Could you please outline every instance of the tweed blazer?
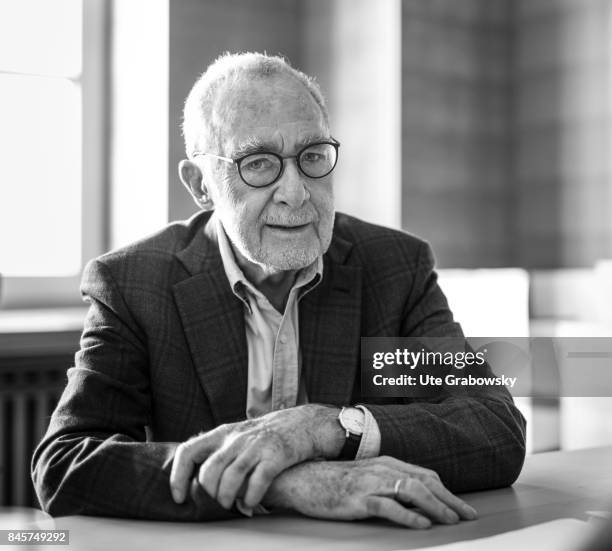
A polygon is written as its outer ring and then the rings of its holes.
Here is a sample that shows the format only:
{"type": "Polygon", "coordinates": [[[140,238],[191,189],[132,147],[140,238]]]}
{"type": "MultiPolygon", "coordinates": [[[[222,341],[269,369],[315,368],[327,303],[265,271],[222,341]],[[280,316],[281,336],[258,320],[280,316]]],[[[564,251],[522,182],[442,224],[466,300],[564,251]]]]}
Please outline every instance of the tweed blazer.
{"type": "MultiPolygon", "coordinates": [[[[238,514],[224,509],[195,485],[186,504],[174,504],[169,489],[170,466],[177,445],[195,434],[245,418],[248,371],[243,305],[233,294],[225,274],[210,213],[200,213],[185,222],[171,224],[156,235],[91,261],[84,270],[81,292],[90,305],[74,367],[68,370],[68,381],[45,436],[33,455],[33,480],[42,508],[54,515],[87,514],[171,520],[219,519],[238,514]]],[[[454,491],[478,490],[512,484],[521,470],[525,452],[525,424],[506,389],[486,389],[469,396],[443,395],[431,400],[393,399],[363,399],[360,395],[360,338],[379,336],[462,336],[436,279],[433,255],[428,244],[412,235],[367,223],[343,214],[336,215],[332,244],[324,256],[323,281],[299,302],[299,327],[302,373],[310,402],[341,406],[363,402],[375,417],[381,432],[381,453],[436,470],[447,487],[454,491]]]]}

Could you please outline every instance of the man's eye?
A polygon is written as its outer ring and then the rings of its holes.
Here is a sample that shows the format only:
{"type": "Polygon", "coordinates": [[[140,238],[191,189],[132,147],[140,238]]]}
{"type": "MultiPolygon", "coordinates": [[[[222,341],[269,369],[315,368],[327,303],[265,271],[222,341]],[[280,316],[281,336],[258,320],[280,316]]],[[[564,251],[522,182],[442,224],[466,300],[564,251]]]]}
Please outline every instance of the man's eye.
{"type": "Polygon", "coordinates": [[[323,161],[325,159],[325,155],[321,153],[315,152],[307,152],[303,154],[301,161],[311,163],[323,161]]]}
{"type": "Polygon", "coordinates": [[[251,171],[259,171],[271,169],[273,164],[270,158],[263,157],[252,159],[243,163],[243,169],[251,171]]]}

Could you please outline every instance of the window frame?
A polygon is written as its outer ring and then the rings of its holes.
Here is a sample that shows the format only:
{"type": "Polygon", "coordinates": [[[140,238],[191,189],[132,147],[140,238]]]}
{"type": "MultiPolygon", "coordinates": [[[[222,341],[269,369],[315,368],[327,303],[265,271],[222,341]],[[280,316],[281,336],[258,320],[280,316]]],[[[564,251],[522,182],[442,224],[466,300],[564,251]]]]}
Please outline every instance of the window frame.
{"type": "Polygon", "coordinates": [[[108,118],[110,89],[109,80],[109,52],[110,0],[82,0],[82,29],[83,33],[81,87],[82,110],[81,217],[81,270],[76,274],[64,277],[34,276],[21,277],[13,276],[0,276],[0,309],[72,306],[82,304],[79,291],[80,273],[87,260],[99,255],[107,248],[109,211],[108,198],[108,152],[109,134],[106,122],[108,118]]]}

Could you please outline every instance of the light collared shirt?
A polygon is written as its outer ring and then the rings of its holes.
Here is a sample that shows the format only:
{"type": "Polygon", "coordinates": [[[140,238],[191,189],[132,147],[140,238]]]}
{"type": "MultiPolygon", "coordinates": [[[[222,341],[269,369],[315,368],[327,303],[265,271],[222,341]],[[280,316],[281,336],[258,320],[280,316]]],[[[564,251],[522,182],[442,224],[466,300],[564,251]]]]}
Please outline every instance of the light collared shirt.
{"type": "MultiPolygon", "coordinates": [[[[276,310],[265,296],[246,278],[236,262],[232,248],[221,223],[217,217],[217,229],[219,248],[225,272],[233,292],[243,303],[248,354],[248,376],[246,414],[247,418],[254,418],[272,411],[309,403],[304,382],[301,376],[301,355],[299,347],[299,301],[320,283],[323,272],[323,260],[321,255],[310,265],[300,270],[290,291],[283,314],[276,310]]],[[[374,457],[379,454],[381,435],[376,420],[366,407],[357,405],[364,414],[364,430],[356,459],[374,457]]]]}

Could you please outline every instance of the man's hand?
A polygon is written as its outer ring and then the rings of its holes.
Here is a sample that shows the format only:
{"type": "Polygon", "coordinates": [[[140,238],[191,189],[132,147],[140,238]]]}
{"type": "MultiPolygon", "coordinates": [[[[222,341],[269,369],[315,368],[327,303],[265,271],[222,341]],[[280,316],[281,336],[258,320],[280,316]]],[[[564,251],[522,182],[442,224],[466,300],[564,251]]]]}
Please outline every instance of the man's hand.
{"type": "Polygon", "coordinates": [[[472,520],[477,517],[476,511],[445,488],[434,471],[406,463],[390,457],[379,457],[349,462],[307,462],[284,471],[273,483],[262,502],[265,507],[290,509],[312,517],[339,520],[350,520],[374,517],[383,518],[410,528],[429,528],[432,521],[451,525],[461,519],[472,520]]]}
{"type": "Polygon", "coordinates": [[[313,404],[272,412],[259,418],[231,424],[221,425],[213,430],[195,437],[179,445],[174,458],[170,479],[171,492],[175,502],[182,503],[186,497],[195,468],[199,468],[197,478],[200,485],[225,508],[231,507],[239,493],[247,507],[253,507],[260,502],[274,479],[284,470],[298,463],[315,458],[335,458],[339,454],[344,438],[344,434],[337,420],[339,409],[313,404]]]}

